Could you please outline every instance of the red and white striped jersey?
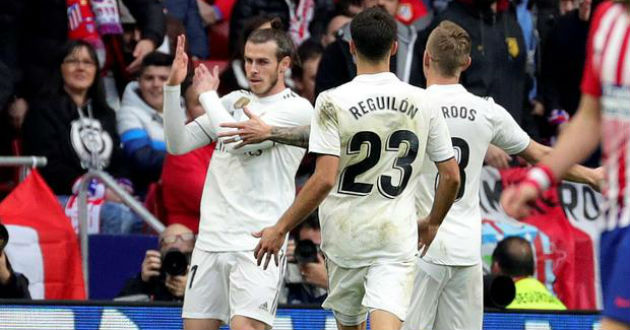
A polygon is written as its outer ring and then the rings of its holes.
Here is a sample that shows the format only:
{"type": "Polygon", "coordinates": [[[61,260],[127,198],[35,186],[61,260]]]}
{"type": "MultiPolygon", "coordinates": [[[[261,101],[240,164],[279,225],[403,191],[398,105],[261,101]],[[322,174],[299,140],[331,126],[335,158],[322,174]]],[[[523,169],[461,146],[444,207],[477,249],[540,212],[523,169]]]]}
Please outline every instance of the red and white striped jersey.
{"type": "Polygon", "coordinates": [[[582,92],[599,98],[602,111],[602,134],[604,163],[607,173],[607,188],[605,192],[608,202],[608,215],[606,219],[606,230],[630,225],[630,82],[630,10],[625,4],[608,1],[601,4],[595,11],[587,45],[587,56],[582,83],[582,92]]]}

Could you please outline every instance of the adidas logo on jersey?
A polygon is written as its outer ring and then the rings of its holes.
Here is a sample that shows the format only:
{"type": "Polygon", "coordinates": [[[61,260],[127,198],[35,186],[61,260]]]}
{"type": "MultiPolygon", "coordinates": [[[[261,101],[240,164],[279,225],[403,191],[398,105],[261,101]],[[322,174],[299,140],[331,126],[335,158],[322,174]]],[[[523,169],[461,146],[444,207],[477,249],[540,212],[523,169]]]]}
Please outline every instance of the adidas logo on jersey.
{"type": "Polygon", "coordinates": [[[264,303],[258,306],[258,309],[265,311],[268,311],[268,304],[269,303],[265,302],[264,303]]]}

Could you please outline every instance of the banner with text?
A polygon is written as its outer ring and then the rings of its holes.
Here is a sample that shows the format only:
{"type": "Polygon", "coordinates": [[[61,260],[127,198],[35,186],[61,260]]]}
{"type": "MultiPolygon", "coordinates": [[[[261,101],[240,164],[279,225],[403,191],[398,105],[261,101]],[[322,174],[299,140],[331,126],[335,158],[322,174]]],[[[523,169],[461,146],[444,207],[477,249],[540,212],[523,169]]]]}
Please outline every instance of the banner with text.
{"type": "Polygon", "coordinates": [[[482,254],[485,272],[490,272],[492,253],[497,243],[507,236],[520,236],[530,241],[535,251],[536,277],[564,302],[568,309],[595,309],[600,308],[598,268],[599,215],[603,204],[603,196],[586,185],[564,182],[555,189],[550,190],[536,202],[533,214],[521,222],[511,218],[504,213],[499,202],[501,193],[505,185],[518,180],[523,173],[523,169],[512,169],[501,171],[486,166],[482,171],[480,193],[480,200],[483,221],[482,234],[482,254]]]}

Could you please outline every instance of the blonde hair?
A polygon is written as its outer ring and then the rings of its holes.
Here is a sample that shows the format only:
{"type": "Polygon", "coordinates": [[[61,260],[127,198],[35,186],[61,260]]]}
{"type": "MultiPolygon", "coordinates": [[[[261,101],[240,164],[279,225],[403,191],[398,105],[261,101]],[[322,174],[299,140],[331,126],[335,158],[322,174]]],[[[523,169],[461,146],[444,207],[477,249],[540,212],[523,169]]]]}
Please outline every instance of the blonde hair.
{"type": "Polygon", "coordinates": [[[470,37],[466,31],[458,25],[450,21],[446,20],[440,23],[431,33],[427,42],[426,48],[433,62],[437,64],[438,71],[445,76],[454,76],[458,74],[461,67],[465,66],[470,55],[471,49],[471,41],[470,37]]]}

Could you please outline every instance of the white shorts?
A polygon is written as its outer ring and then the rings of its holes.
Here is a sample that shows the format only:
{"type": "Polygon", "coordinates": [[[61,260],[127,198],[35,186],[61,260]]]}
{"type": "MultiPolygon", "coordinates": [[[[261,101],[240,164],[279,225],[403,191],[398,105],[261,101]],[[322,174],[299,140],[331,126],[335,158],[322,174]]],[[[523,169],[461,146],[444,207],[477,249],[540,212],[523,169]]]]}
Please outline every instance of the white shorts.
{"type": "Polygon", "coordinates": [[[410,301],[415,271],[415,261],[412,259],[406,262],[386,264],[378,264],[357,268],[345,268],[337,265],[328,258],[326,263],[329,279],[329,289],[328,296],[322,306],[333,311],[337,321],[346,326],[356,325],[366,321],[368,312],[375,310],[382,310],[393,314],[402,321],[405,319],[410,301]]]}
{"type": "Polygon", "coordinates": [[[184,300],[182,317],[192,319],[217,319],[228,325],[234,315],[243,316],[263,322],[271,328],[275,316],[285,263],[284,254],[280,259],[280,267],[276,266],[272,259],[266,271],[257,265],[252,251],[222,252],[209,252],[195,248],[192,255],[191,264],[184,300]]]}
{"type": "Polygon", "coordinates": [[[413,295],[407,319],[403,326],[404,330],[468,330],[481,329],[483,320],[483,286],[482,267],[481,263],[470,266],[450,266],[434,264],[417,258],[417,274],[414,283],[413,295]]]}

